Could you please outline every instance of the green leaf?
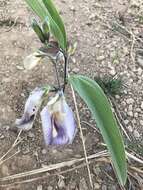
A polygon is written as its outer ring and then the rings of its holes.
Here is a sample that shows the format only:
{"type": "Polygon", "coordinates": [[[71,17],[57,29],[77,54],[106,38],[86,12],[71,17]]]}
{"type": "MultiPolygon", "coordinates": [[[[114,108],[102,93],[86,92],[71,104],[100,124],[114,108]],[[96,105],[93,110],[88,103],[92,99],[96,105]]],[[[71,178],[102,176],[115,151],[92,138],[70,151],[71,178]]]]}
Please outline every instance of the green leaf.
{"type": "Polygon", "coordinates": [[[64,49],[68,48],[67,47],[66,33],[65,29],[64,24],[55,6],[52,0],[42,0],[50,15],[57,25],[61,31],[64,39],[64,49]]]}
{"type": "Polygon", "coordinates": [[[66,34],[65,30],[64,25],[57,11],[52,2],[52,1],[33,0],[32,0],[25,0],[29,6],[30,6],[34,13],[36,13],[40,18],[43,23],[48,16],[48,23],[50,28],[50,32],[51,32],[58,42],[60,46],[63,50],[66,50],[67,46],[66,38],[66,34]],[[46,4],[46,8],[45,6],[46,4]]]}
{"type": "Polygon", "coordinates": [[[46,20],[49,26],[51,32],[55,38],[56,38],[59,43],[61,48],[64,49],[65,49],[64,38],[62,33],[58,26],[53,19],[49,16],[49,17],[46,18],[46,20]]]}
{"type": "Polygon", "coordinates": [[[111,107],[106,96],[105,95],[103,91],[97,83],[87,77],[81,76],[76,75],[69,77],[69,81],[72,85],[75,90],[77,91],[80,96],[85,102],[92,113],[93,116],[96,121],[97,126],[100,130],[111,156],[113,165],[115,169],[118,179],[121,184],[121,185],[125,185],[127,177],[127,166],[126,161],[125,150],[123,140],[121,135],[116,121],[111,109],[111,107]]]}
{"type": "Polygon", "coordinates": [[[31,26],[32,26],[33,29],[43,44],[45,42],[45,38],[44,34],[42,30],[35,19],[34,19],[31,26]]]}
{"type": "Polygon", "coordinates": [[[33,11],[35,14],[39,16],[42,21],[44,21],[45,17],[49,14],[47,10],[42,1],[43,0],[25,0],[29,6],[33,11]]]}

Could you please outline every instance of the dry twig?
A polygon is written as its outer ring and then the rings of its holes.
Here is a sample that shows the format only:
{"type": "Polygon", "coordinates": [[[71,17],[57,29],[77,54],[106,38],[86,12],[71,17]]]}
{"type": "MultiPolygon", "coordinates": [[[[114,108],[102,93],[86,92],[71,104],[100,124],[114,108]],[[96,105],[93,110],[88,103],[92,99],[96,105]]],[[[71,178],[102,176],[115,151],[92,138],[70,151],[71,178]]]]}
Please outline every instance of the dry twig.
{"type": "Polygon", "coordinates": [[[80,131],[82,142],[84,152],[85,158],[85,159],[87,166],[88,174],[91,187],[93,190],[93,184],[90,170],[88,161],[86,149],[84,141],[84,138],[82,130],[81,125],[79,114],[78,108],[77,105],[75,93],[73,88],[71,84],[71,86],[72,94],[75,107],[77,118],[78,124],[80,131]]]}
{"type": "MultiPolygon", "coordinates": [[[[22,132],[22,130],[20,130],[14,142],[11,147],[0,159],[0,165],[7,160],[11,158],[10,156],[9,158],[4,160],[5,157],[18,145],[21,141],[20,139],[19,141],[19,138],[22,132]]],[[[13,157],[13,156],[12,155],[12,157],[13,157]]]]}

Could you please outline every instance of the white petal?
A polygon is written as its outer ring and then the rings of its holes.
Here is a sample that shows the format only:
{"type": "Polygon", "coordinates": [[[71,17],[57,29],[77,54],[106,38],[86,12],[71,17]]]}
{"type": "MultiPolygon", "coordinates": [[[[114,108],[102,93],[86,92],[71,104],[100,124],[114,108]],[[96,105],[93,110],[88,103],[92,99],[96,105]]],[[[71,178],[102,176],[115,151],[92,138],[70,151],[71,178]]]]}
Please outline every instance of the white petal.
{"type": "Polygon", "coordinates": [[[24,63],[22,64],[24,64],[24,68],[27,70],[31,70],[32,69],[39,63],[42,58],[37,56],[37,52],[36,52],[32,54],[31,54],[24,59],[24,63]]]}
{"type": "Polygon", "coordinates": [[[22,129],[24,130],[28,130],[32,128],[35,118],[42,102],[43,96],[45,92],[45,90],[41,88],[37,88],[35,89],[34,89],[28,98],[26,102],[23,116],[19,119],[17,119],[15,123],[17,127],[22,129]]]}
{"type": "Polygon", "coordinates": [[[27,131],[31,129],[33,127],[34,119],[29,122],[21,124],[22,119],[21,121],[21,119],[16,119],[15,123],[17,127],[17,128],[22,129],[27,131]]]}
{"type": "Polygon", "coordinates": [[[46,146],[47,145],[51,144],[52,140],[52,131],[53,129],[51,121],[51,116],[48,110],[47,106],[45,107],[44,107],[40,114],[41,116],[42,126],[43,134],[45,142],[46,146]]]}

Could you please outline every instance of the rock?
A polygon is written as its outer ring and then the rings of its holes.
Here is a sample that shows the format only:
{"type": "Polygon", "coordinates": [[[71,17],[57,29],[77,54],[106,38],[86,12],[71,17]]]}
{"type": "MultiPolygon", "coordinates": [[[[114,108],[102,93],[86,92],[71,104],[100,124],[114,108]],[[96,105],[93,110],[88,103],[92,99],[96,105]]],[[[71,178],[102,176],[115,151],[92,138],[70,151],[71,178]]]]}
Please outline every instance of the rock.
{"type": "Polygon", "coordinates": [[[140,120],[140,125],[142,125],[143,127],[143,120],[140,120]]]}
{"type": "Polygon", "coordinates": [[[42,153],[44,156],[47,152],[47,150],[46,149],[42,149],[42,153]]]}
{"type": "Polygon", "coordinates": [[[76,188],[76,182],[73,181],[69,186],[69,190],[75,190],[76,188]]]}
{"type": "Polygon", "coordinates": [[[134,99],[132,98],[128,98],[126,101],[127,104],[133,104],[134,103],[134,99]]]}
{"type": "Polygon", "coordinates": [[[88,190],[88,187],[84,178],[83,177],[80,181],[79,188],[79,190],[88,190]]]}
{"type": "Polygon", "coordinates": [[[129,111],[132,111],[133,110],[133,106],[130,104],[128,108],[129,111]]]}
{"type": "Polygon", "coordinates": [[[7,131],[11,128],[9,127],[11,126],[7,125],[3,127],[5,128],[5,130],[7,131]]]}
{"type": "Polygon", "coordinates": [[[128,116],[133,117],[133,112],[131,111],[129,111],[127,112],[128,116]]]}
{"type": "Polygon", "coordinates": [[[4,135],[0,134],[0,139],[2,140],[6,137],[4,135]]]}
{"type": "Polygon", "coordinates": [[[136,118],[138,118],[138,113],[136,111],[134,114],[135,119],[136,118]]]}
{"type": "Polygon", "coordinates": [[[2,164],[1,169],[1,174],[4,176],[8,176],[9,174],[9,170],[7,165],[6,164],[2,164]]]}
{"type": "Polygon", "coordinates": [[[139,138],[140,136],[139,132],[135,129],[133,133],[135,137],[135,138],[139,138]]]}
{"type": "Polygon", "coordinates": [[[101,187],[102,190],[107,190],[107,186],[106,185],[102,185],[102,189],[101,187]]]}
{"type": "Polygon", "coordinates": [[[65,183],[63,179],[61,179],[58,181],[58,185],[59,189],[61,189],[65,188],[65,183]]]}
{"type": "Polygon", "coordinates": [[[129,132],[133,132],[133,130],[132,126],[129,125],[128,128],[129,132]]]}
{"type": "Polygon", "coordinates": [[[100,184],[96,183],[94,183],[94,189],[100,189],[100,184]]]}
{"type": "Polygon", "coordinates": [[[120,99],[120,96],[119,95],[115,95],[116,100],[117,99],[120,99]]]}
{"type": "Polygon", "coordinates": [[[79,68],[74,68],[72,71],[76,74],[77,73],[80,71],[79,68]]]}
{"type": "Polygon", "coordinates": [[[101,174],[101,169],[100,168],[96,166],[97,167],[93,166],[93,171],[95,175],[99,176],[100,172],[101,174]]]}
{"type": "Polygon", "coordinates": [[[128,120],[124,120],[124,124],[126,125],[130,122],[128,120]]]}
{"type": "Polygon", "coordinates": [[[109,72],[110,74],[110,75],[114,76],[116,73],[115,69],[113,67],[112,70],[111,68],[109,72]]]}
{"type": "Polygon", "coordinates": [[[46,190],[53,190],[53,187],[52,186],[48,186],[48,189],[46,190]]]}
{"type": "Polygon", "coordinates": [[[143,111],[143,101],[141,104],[141,108],[143,111]]]}
{"type": "Polygon", "coordinates": [[[28,133],[28,137],[33,138],[35,137],[34,132],[33,134],[30,130],[28,133]]]}
{"type": "Polygon", "coordinates": [[[75,12],[76,10],[74,6],[71,6],[70,9],[71,11],[75,12]]]}
{"type": "Polygon", "coordinates": [[[43,189],[42,185],[38,185],[37,188],[37,190],[42,190],[43,189]]]}
{"type": "Polygon", "coordinates": [[[101,55],[102,56],[98,56],[96,59],[97,61],[101,61],[105,59],[105,56],[101,55]]]}
{"type": "Polygon", "coordinates": [[[142,56],[138,56],[137,58],[137,62],[139,65],[140,66],[143,68],[143,57],[142,56]]]}
{"type": "Polygon", "coordinates": [[[141,76],[142,76],[142,72],[143,72],[142,68],[138,68],[137,72],[138,70],[138,75],[141,76]]]}
{"type": "Polygon", "coordinates": [[[109,188],[112,190],[116,190],[117,189],[115,185],[113,185],[109,188]]]}
{"type": "Polygon", "coordinates": [[[95,20],[96,16],[93,12],[89,17],[90,20],[95,20]]]}
{"type": "Polygon", "coordinates": [[[139,113],[141,113],[141,109],[140,108],[136,108],[136,111],[139,113]]]}

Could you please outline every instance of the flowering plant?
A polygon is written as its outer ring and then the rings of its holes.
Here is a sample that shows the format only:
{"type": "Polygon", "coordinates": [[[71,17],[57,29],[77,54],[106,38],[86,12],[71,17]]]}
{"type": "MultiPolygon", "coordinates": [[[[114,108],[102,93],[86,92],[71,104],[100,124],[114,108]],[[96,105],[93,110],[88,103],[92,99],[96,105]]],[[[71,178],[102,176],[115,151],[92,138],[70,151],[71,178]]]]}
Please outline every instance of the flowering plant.
{"type": "Polygon", "coordinates": [[[76,134],[77,128],[75,120],[74,115],[71,109],[68,105],[65,98],[65,91],[66,85],[70,84],[72,87],[79,95],[84,101],[87,105],[93,116],[106,144],[112,159],[112,162],[116,172],[119,181],[121,185],[125,185],[127,176],[127,171],[125,151],[123,140],[118,127],[117,123],[113,114],[108,100],[103,91],[97,83],[93,80],[87,77],[80,75],[70,75],[68,67],[69,67],[69,58],[75,51],[77,45],[69,46],[67,42],[67,37],[64,24],[57,10],[54,5],[52,0],[26,0],[27,3],[36,14],[38,15],[41,20],[41,25],[35,19],[32,24],[32,27],[43,45],[37,51],[25,58],[24,63],[24,68],[30,70],[34,67],[41,62],[42,59],[47,58],[51,61],[55,68],[55,72],[58,84],[58,86],[53,86],[49,85],[46,87],[36,88],[30,95],[26,102],[23,116],[19,119],[16,122],[17,127],[24,130],[28,130],[32,128],[33,123],[45,97],[49,95],[49,90],[55,93],[53,97],[48,101],[46,106],[42,110],[40,114],[41,115],[43,134],[46,145],[60,145],[72,143],[76,134]],[[59,79],[58,64],[64,65],[63,83],[61,83],[59,79]]]}

